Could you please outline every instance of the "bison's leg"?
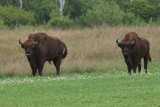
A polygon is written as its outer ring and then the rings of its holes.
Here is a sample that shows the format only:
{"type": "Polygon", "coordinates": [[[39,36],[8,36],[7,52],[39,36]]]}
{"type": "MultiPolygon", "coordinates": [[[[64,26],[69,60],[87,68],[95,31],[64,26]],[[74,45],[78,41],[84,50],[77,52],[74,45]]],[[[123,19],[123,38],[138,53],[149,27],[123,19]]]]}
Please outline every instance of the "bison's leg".
{"type": "Polygon", "coordinates": [[[133,69],[133,65],[132,61],[130,57],[126,57],[125,60],[126,65],[127,63],[128,72],[131,76],[131,70],[133,69]]]}
{"type": "Polygon", "coordinates": [[[30,63],[30,64],[32,71],[32,75],[35,76],[37,72],[37,65],[36,67],[35,63],[30,63]]]}
{"type": "Polygon", "coordinates": [[[131,75],[132,66],[128,64],[127,65],[128,69],[128,73],[131,75]]]}
{"type": "Polygon", "coordinates": [[[44,62],[41,62],[38,67],[38,73],[41,77],[42,75],[43,68],[44,66],[44,62]]]}
{"type": "Polygon", "coordinates": [[[137,65],[136,63],[133,67],[133,72],[136,73],[137,65]]]}
{"type": "Polygon", "coordinates": [[[138,71],[140,75],[141,69],[141,63],[139,63],[138,66],[138,71]]]}
{"type": "Polygon", "coordinates": [[[56,68],[56,75],[59,75],[61,62],[62,58],[55,58],[53,61],[54,64],[56,68]]]}
{"type": "Polygon", "coordinates": [[[33,70],[32,68],[32,75],[35,76],[37,72],[37,70],[33,70]]]}
{"type": "Polygon", "coordinates": [[[144,57],[144,67],[145,73],[147,73],[147,69],[148,61],[148,57],[144,57]]]}

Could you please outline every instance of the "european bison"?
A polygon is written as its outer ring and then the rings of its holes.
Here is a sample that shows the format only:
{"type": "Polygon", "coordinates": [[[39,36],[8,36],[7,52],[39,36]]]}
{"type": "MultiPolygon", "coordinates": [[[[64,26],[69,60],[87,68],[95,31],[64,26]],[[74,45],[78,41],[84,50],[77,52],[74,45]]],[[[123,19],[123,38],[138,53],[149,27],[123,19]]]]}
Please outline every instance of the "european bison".
{"type": "Polygon", "coordinates": [[[22,43],[19,38],[19,43],[21,46],[25,51],[26,55],[31,67],[32,71],[32,75],[35,76],[38,70],[39,75],[41,76],[45,61],[49,61],[50,64],[52,60],[56,68],[56,74],[59,75],[61,62],[63,58],[65,58],[67,55],[67,49],[65,44],[59,39],[58,38],[49,36],[45,33],[37,33],[35,34],[31,34],[28,36],[28,40],[27,40],[23,43],[22,43]]]}
{"type": "Polygon", "coordinates": [[[147,73],[147,68],[148,60],[151,61],[151,57],[149,52],[150,50],[150,45],[149,41],[143,38],[140,38],[137,33],[133,32],[129,32],[131,33],[127,33],[124,37],[124,38],[121,42],[117,41],[119,40],[119,37],[116,41],[116,42],[121,49],[122,51],[123,57],[124,55],[125,62],[127,65],[128,69],[128,73],[131,74],[131,70],[133,69],[133,72],[136,73],[137,65],[138,67],[138,71],[140,74],[141,68],[141,58],[144,58],[144,65],[145,73],[147,73]]]}

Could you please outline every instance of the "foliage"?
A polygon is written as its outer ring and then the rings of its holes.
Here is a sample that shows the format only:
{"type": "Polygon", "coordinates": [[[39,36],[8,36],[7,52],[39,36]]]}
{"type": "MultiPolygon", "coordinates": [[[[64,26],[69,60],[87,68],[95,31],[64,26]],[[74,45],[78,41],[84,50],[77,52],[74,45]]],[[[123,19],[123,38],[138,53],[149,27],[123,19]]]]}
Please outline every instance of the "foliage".
{"type": "Polygon", "coordinates": [[[29,0],[24,0],[27,5],[24,5],[24,9],[28,11],[32,11],[35,15],[37,25],[38,24],[45,24],[49,21],[51,17],[50,18],[50,14],[53,10],[56,11],[57,14],[57,9],[59,10],[58,6],[59,8],[58,0],[52,1],[54,0],[37,0],[39,1],[35,0],[31,0],[27,1],[29,0]]]}
{"type": "Polygon", "coordinates": [[[120,9],[118,5],[113,2],[109,3],[101,2],[100,3],[93,6],[92,9],[88,9],[86,13],[87,14],[85,14],[80,17],[80,23],[82,23],[87,26],[99,26],[104,24],[111,25],[118,25],[123,23],[124,12],[122,11],[120,11],[120,9]]]}
{"type": "Polygon", "coordinates": [[[126,12],[124,18],[123,19],[123,23],[126,25],[139,25],[137,26],[142,25],[144,25],[146,23],[142,18],[138,16],[136,18],[136,15],[134,13],[130,12],[126,12]]]}
{"type": "Polygon", "coordinates": [[[48,23],[48,24],[50,27],[59,28],[65,28],[63,29],[70,28],[72,25],[73,27],[73,21],[66,17],[62,19],[63,18],[57,17],[53,17],[55,18],[50,19],[48,23]]]}
{"type": "Polygon", "coordinates": [[[134,14],[135,12],[135,15],[144,19],[144,21],[148,22],[151,17],[152,19],[153,13],[152,14],[153,9],[153,5],[152,7],[150,4],[148,4],[146,0],[134,0],[131,5],[130,12],[131,10],[134,14]]]}
{"type": "Polygon", "coordinates": [[[24,25],[28,24],[29,25],[34,23],[35,21],[34,16],[35,15],[30,12],[25,11],[18,9],[20,8],[10,6],[8,7],[4,6],[6,7],[0,6],[0,12],[1,18],[4,22],[4,25],[6,25],[10,27],[13,27],[19,24],[24,25]]]}
{"type": "MultiPolygon", "coordinates": [[[[160,1],[158,0],[106,0],[66,0],[65,7],[64,5],[63,13],[64,17],[68,17],[63,19],[65,20],[61,22],[66,22],[66,20],[73,21],[74,21],[74,25],[83,26],[95,26],[106,25],[110,26],[117,25],[133,25],[150,24],[154,23],[158,24],[160,17],[160,1]]],[[[56,24],[60,22],[60,20],[56,20],[59,18],[54,19],[51,15],[53,13],[57,15],[56,17],[60,17],[59,10],[59,0],[22,0],[23,4],[23,12],[27,12],[27,14],[34,14],[34,21],[32,21],[32,23],[34,22],[39,25],[44,24],[46,24],[57,21],[56,24]]],[[[0,5],[6,8],[8,7],[8,8],[12,7],[12,9],[11,14],[12,12],[16,14],[17,14],[17,10],[20,6],[19,0],[3,0],[5,1],[0,1],[0,5]]],[[[4,21],[4,25],[13,26],[17,22],[17,18],[12,18],[6,25],[6,20],[2,19],[4,21]]],[[[30,24],[31,19],[30,21],[25,21],[25,25],[26,24],[30,24]]],[[[6,14],[6,11],[2,11],[1,14],[6,14]]],[[[22,9],[20,13],[18,14],[22,14],[22,9]]],[[[31,17],[33,16],[28,16],[31,17]]]]}
{"type": "Polygon", "coordinates": [[[159,25],[160,25],[160,19],[159,17],[155,23],[159,25]]]}
{"type": "MultiPolygon", "coordinates": [[[[122,10],[127,13],[130,13],[135,15],[135,19],[134,17],[133,20],[137,20],[137,18],[141,20],[139,21],[142,21],[142,23],[144,22],[149,23],[149,22],[152,18],[152,21],[156,21],[159,16],[160,12],[158,8],[159,8],[158,4],[160,4],[160,1],[158,0],[132,0],[132,3],[131,0],[115,0],[122,10]]],[[[132,24],[131,22],[130,24],[132,24]]]]}
{"type": "Polygon", "coordinates": [[[4,26],[4,22],[0,17],[0,28],[1,30],[4,26]]]}
{"type": "Polygon", "coordinates": [[[51,27],[58,28],[63,28],[64,29],[72,27],[74,24],[73,20],[72,19],[68,19],[70,18],[65,16],[65,17],[60,16],[60,12],[57,10],[52,10],[52,12],[50,14],[51,19],[48,21],[47,25],[51,27]]]}

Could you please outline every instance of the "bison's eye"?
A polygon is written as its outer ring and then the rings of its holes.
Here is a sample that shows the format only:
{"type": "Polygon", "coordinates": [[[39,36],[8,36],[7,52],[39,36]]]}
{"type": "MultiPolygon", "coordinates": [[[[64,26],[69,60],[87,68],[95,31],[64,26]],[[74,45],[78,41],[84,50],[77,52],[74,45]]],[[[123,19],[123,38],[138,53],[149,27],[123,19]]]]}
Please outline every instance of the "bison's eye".
{"type": "Polygon", "coordinates": [[[33,45],[31,47],[32,49],[36,47],[37,46],[33,45]]]}
{"type": "Polygon", "coordinates": [[[32,49],[36,47],[33,45],[31,46],[25,46],[25,49],[32,49]]]}
{"type": "Polygon", "coordinates": [[[123,44],[121,44],[120,48],[121,47],[123,50],[126,46],[123,44]]]}
{"type": "Polygon", "coordinates": [[[25,49],[26,47],[26,45],[22,44],[21,47],[25,49]]]}
{"type": "Polygon", "coordinates": [[[130,48],[134,48],[134,46],[136,45],[132,44],[131,43],[130,48]]]}

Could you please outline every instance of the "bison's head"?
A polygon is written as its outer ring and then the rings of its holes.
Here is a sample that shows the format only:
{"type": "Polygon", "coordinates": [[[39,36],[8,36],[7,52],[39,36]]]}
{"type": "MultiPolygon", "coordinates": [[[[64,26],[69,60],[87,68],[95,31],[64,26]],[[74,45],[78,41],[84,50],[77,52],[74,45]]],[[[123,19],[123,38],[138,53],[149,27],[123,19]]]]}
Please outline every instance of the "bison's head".
{"type": "Polygon", "coordinates": [[[119,40],[119,37],[116,41],[117,44],[121,49],[124,56],[128,56],[132,51],[133,47],[135,46],[136,40],[134,40],[130,42],[121,42],[121,43],[117,40],[119,40]]]}
{"type": "Polygon", "coordinates": [[[33,55],[35,47],[37,46],[38,42],[36,42],[32,39],[30,39],[26,40],[23,44],[20,40],[19,38],[19,43],[21,46],[25,51],[27,57],[29,58],[33,55]]]}

